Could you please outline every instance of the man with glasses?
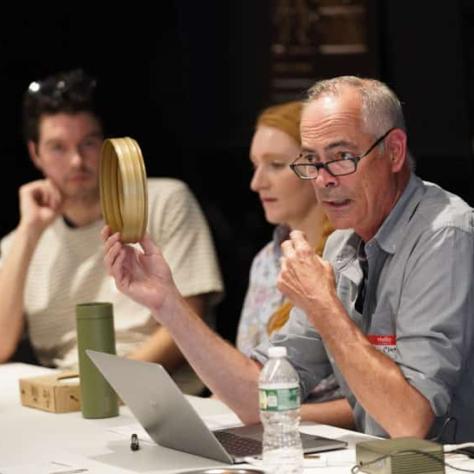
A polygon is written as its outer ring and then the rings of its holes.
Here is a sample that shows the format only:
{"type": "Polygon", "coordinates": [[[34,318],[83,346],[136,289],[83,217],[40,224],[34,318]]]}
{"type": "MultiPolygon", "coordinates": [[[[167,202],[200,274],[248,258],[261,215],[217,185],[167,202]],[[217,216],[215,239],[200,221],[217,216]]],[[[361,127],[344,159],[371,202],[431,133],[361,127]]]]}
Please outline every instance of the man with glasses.
{"type": "MultiPolygon", "coordinates": [[[[302,417],[319,421],[327,420],[329,410],[335,420],[350,409],[356,428],[372,435],[432,437],[465,441],[474,439],[474,355],[473,351],[474,263],[474,211],[458,197],[416,177],[409,164],[404,119],[399,100],[389,88],[379,81],[345,76],[319,82],[311,89],[301,120],[302,151],[291,167],[301,179],[310,179],[318,199],[337,231],[329,237],[323,259],[315,255],[302,233],[295,230],[284,244],[279,288],[295,305],[288,325],[270,342],[287,347],[290,360],[298,372],[303,400],[321,379],[333,372],[346,396],[346,400],[303,407],[302,417]]],[[[238,354],[207,330],[180,300],[166,272],[166,266],[158,249],[148,240],[142,242],[148,268],[130,265],[135,257],[131,248],[121,245],[117,235],[109,236],[106,242],[106,263],[121,290],[151,308],[154,317],[167,326],[188,359],[213,391],[247,422],[258,422],[257,380],[260,368],[267,358],[267,344],[256,349],[253,360],[238,354]],[[205,346],[206,354],[198,349],[205,346]]]]}
{"type": "MultiPolygon", "coordinates": [[[[95,80],[79,70],[59,74],[31,83],[25,94],[23,104],[24,132],[31,160],[45,177],[20,187],[20,221],[14,232],[2,240],[0,268],[0,362],[8,360],[14,352],[26,326],[36,356],[42,365],[69,368],[77,363],[77,350],[75,328],[75,304],[90,301],[111,301],[114,305],[117,352],[135,359],[161,362],[187,392],[199,393],[203,386],[187,365],[167,330],[152,319],[148,310],[116,291],[114,282],[106,273],[102,264],[103,254],[99,232],[104,224],[101,215],[98,174],[103,131],[94,98],[95,80]]],[[[148,180],[149,222],[148,230],[163,249],[171,265],[175,280],[187,302],[200,316],[204,316],[222,289],[218,265],[208,227],[196,201],[184,183],[172,179],[152,178],[148,180]]]]}

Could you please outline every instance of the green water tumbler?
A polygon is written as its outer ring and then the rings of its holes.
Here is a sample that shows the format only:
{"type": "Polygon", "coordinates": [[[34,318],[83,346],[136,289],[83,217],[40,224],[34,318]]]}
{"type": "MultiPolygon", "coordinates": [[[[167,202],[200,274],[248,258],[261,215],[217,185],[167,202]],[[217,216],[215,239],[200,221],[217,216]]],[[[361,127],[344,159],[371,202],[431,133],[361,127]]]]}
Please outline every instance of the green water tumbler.
{"type": "Polygon", "coordinates": [[[113,307],[111,303],[99,302],[76,304],[76,320],[79,360],[79,367],[81,402],[81,410],[84,418],[105,418],[119,415],[117,395],[84,351],[88,349],[115,354],[115,338],[113,316],[113,307]]]}

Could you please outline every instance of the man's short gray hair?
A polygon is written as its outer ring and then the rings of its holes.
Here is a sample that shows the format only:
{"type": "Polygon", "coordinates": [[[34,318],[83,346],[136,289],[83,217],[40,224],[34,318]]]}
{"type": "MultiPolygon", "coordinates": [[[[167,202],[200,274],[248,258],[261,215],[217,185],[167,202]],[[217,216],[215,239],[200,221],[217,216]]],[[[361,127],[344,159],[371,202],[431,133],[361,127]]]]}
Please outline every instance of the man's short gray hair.
{"type": "Polygon", "coordinates": [[[361,78],[354,76],[342,76],[334,78],[319,81],[308,90],[308,96],[306,103],[310,103],[324,96],[339,96],[342,92],[348,88],[353,88],[358,90],[362,99],[362,116],[367,132],[376,136],[381,135],[391,128],[395,127],[406,131],[405,122],[400,101],[394,92],[385,84],[380,81],[373,79],[361,78]]]}

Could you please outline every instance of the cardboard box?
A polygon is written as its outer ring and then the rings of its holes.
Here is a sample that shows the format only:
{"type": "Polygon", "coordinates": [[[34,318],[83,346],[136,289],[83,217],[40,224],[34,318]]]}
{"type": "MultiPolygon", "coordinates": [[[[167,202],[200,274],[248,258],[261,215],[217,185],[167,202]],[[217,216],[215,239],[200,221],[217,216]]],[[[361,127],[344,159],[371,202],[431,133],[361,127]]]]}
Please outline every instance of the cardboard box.
{"type": "Polygon", "coordinates": [[[67,371],[59,373],[29,378],[20,379],[20,385],[21,403],[25,406],[36,408],[50,412],[61,413],[80,410],[80,389],[78,373],[74,371],[67,371]]]}

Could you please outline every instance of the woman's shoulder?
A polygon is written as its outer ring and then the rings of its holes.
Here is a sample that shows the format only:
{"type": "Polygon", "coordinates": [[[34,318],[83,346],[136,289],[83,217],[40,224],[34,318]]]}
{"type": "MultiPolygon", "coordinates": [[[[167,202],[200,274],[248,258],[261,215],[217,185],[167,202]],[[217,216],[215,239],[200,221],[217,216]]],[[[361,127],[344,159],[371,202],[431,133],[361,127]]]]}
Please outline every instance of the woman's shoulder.
{"type": "Polygon", "coordinates": [[[272,240],[268,242],[258,251],[253,260],[253,262],[267,261],[268,260],[273,259],[279,260],[281,253],[281,243],[288,238],[289,232],[288,228],[281,226],[277,226],[274,230],[272,240]]]}

